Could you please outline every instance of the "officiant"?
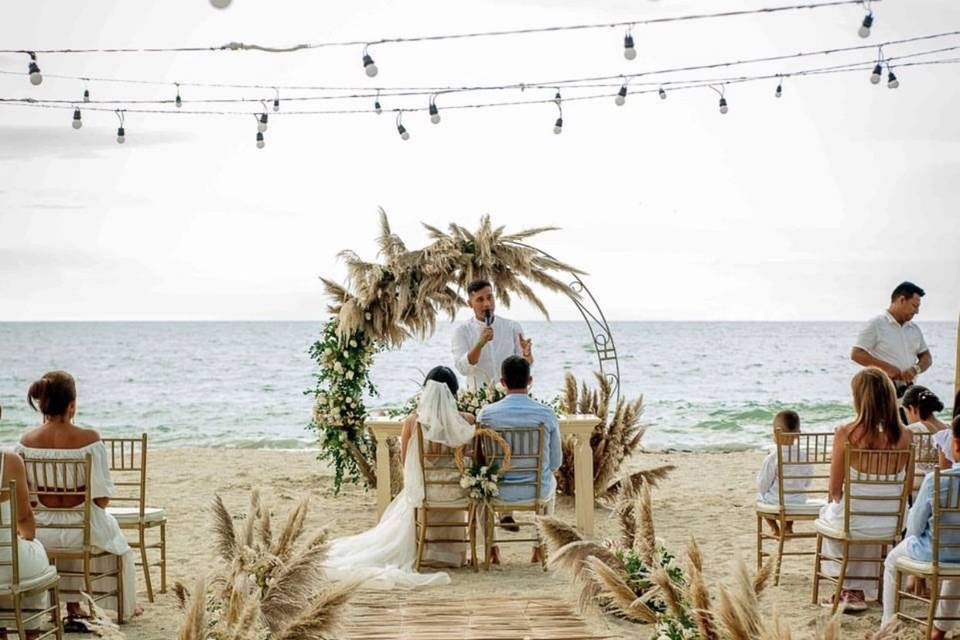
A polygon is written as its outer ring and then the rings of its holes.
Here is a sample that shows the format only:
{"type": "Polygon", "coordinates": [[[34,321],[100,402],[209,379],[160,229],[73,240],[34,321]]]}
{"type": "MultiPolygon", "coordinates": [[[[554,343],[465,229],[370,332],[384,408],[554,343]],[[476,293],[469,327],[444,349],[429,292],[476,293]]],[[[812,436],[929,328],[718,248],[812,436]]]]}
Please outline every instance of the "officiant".
{"type": "Polygon", "coordinates": [[[509,356],[520,356],[532,365],[534,360],[532,352],[532,341],[525,338],[519,323],[495,314],[495,303],[493,286],[489,281],[480,279],[470,283],[467,288],[468,304],[472,311],[472,317],[457,326],[452,339],[452,349],[456,370],[466,378],[466,386],[476,388],[483,384],[490,386],[500,381],[500,364],[509,356]]]}

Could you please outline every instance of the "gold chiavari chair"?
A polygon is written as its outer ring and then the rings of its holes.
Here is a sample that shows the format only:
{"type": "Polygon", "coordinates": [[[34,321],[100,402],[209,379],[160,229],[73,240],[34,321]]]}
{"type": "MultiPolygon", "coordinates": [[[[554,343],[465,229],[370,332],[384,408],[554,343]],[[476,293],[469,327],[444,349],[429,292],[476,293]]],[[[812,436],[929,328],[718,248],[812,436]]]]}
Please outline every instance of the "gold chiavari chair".
{"type": "Polygon", "coordinates": [[[902,528],[905,509],[912,488],[914,451],[912,446],[907,449],[885,450],[853,449],[847,448],[844,455],[843,516],[842,528],[834,528],[819,520],[814,523],[817,534],[813,584],[813,604],[818,602],[820,582],[824,580],[836,583],[832,606],[834,614],[840,604],[840,598],[845,580],[877,581],[878,592],[882,592],[882,570],[887,548],[895,545],[902,528]],[[863,519],[883,520],[882,535],[865,535],[857,530],[863,519]],[[878,546],[880,550],[876,557],[850,557],[850,546],[869,545],[878,546]],[[847,575],[847,566],[852,561],[859,564],[878,565],[874,575],[847,575]],[[823,552],[823,542],[826,538],[842,545],[841,556],[829,556],[823,552]],[[825,560],[839,563],[839,574],[835,577],[824,573],[822,564],[825,560]]]}
{"type": "Polygon", "coordinates": [[[896,564],[896,584],[895,617],[926,625],[926,637],[930,636],[934,621],[959,621],[960,617],[956,613],[960,606],[960,595],[942,595],[941,588],[945,580],[960,581],[960,475],[942,472],[939,468],[934,468],[932,507],[932,561],[925,562],[905,557],[899,558],[896,564]],[[929,597],[901,589],[903,574],[924,578],[927,582],[929,597]],[[925,620],[902,612],[903,598],[924,602],[928,608],[925,620]],[[938,604],[945,601],[951,603],[954,615],[936,615],[938,604]],[[957,558],[958,562],[944,562],[940,560],[942,554],[957,558]]]}
{"type": "MultiPolygon", "coordinates": [[[[37,530],[61,531],[60,537],[72,537],[71,532],[79,532],[80,543],[75,546],[61,547],[45,545],[48,556],[55,564],[60,561],[78,561],[82,567],[80,571],[57,569],[61,578],[74,578],[82,580],[84,585],[83,591],[96,603],[112,596],[116,598],[118,623],[123,624],[125,613],[123,609],[123,565],[122,558],[96,548],[91,544],[91,515],[93,503],[90,488],[91,455],[80,458],[40,458],[24,457],[26,474],[35,515],[52,514],[49,520],[55,524],[39,524],[48,518],[38,517],[37,530]],[[100,558],[114,558],[109,569],[98,570],[93,568],[93,560],[100,558]],[[114,588],[95,588],[95,583],[114,577],[116,584],[114,588]],[[77,507],[48,507],[45,503],[54,504],[81,501],[77,507]]],[[[76,594],[80,600],[80,589],[60,589],[61,594],[76,594]]]]}
{"type": "Polygon", "coordinates": [[[2,510],[0,513],[0,527],[6,535],[0,536],[0,570],[10,575],[9,581],[0,579],[0,598],[8,599],[11,603],[11,608],[0,608],[0,623],[14,622],[19,638],[25,638],[27,625],[48,615],[52,621],[52,627],[36,636],[37,640],[54,636],[59,640],[63,639],[63,628],[59,613],[60,607],[58,584],[59,576],[55,567],[50,565],[42,574],[25,580],[21,576],[17,525],[19,517],[16,495],[16,481],[11,480],[5,492],[9,498],[9,522],[4,522],[2,510]],[[44,609],[24,609],[24,599],[45,593],[49,596],[49,603],[44,609]]]}
{"type": "Polygon", "coordinates": [[[147,433],[135,438],[102,438],[110,458],[110,472],[119,493],[112,497],[107,512],[115,517],[123,530],[135,531],[137,538],[129,543],[131,547],[139,550],[140,560],[137,564],[142,567],[149,602],[155,601],[150,571],[151,566],[158,567],[160,571],[160,593],[165,593],[167,588],[166,537],[167,520],[164,508],[147,506],[147,433]],[[159,527],[159,539],[149,545],[146,541],[146,531],[159,527]],[[147,550],[157,550],[159,559],[151,565],[148,556],[147,550]]]}
{"type": "Polygon", "coordinates": [[[536,427],[517,428],[505,427],[492,428],[484,427],[499,436],[483,440],[483,450],[486,465],[490,465],[497,461],[510,460],[509,468],[500,474],[499,483],[501,487],[507,482],[512,489],[527,487],[533,496],[532,500],[520,502],[510,502],[495,498],[485,511],[484,529],[485,570],[489,570],[493,544],[531,542],[539,548],[541,568],[546,572],[546,546],[541,538],[535,522],[518,520],[510,525],[500,524],[498,515],[507,513],[528,512],[536,516],[546,514],[547,503],[543,500],[542,489],[543,450],[545,445],[545,426],[541,424],[536,427]],[[517,527],[532,527],[534,537],[511,537],[495,540],[496,529],[515,531],[517,527]]]}
{"type": "Polygon", "coordinates": [[[415,519],[417,531],[416,571],[424,565],[424,556],[427,545],[470,543],[472,568],[477,572],[477,560],[473,505],[465,496],[459,498],[441,499],[437,496],[445,491],[450,494],[462,493],[459,489],[465,450],[465,446],[454,450],[442,445],[424,441],[421,427],[418,422],[416,429],[420,466],[425,494],[422,506],[416,509],[415,519]],[[438,530],[442,532],[455,531],[463,528],[465,536],[458,539],[451,534],[438,537],[428,537],[428,532],[438,530]]]}
{"type": "Polygon", "coordinates": [[[915,452],[914,465],[914,480],[912,490],[914,495],[919,488],[925,476],[936,468],[939,462],[939,452],[933,437],[933,433],[925,433],[913,432],[911,442],[914,447],[915,452]]]}
{"type": "Polygon", "coordinates": [[[776,429],[777,452],[777,476],[778,504],[770,504],[760,501],[756,503],[756,524],[757,568],[762,567],[765,558],[773,554],[764,549],[764,540],[774,541],[777,545],[774,584],[779,585],[783,557],[814,555],[813,551],[785,551],[785,543],[790,540],[813,539],[817,534],[812,531],[792,531],[792,524],[798,522],[811,522],[816,520],[829,495],[829,471],[832,451],[833,433],[784,433],[776,429]],[[779,536],[764,529],[764,519],[775,519],[778,524],[779,536]],[[807,479],[810,485],[802,488],[797,487],[807,479]]]}

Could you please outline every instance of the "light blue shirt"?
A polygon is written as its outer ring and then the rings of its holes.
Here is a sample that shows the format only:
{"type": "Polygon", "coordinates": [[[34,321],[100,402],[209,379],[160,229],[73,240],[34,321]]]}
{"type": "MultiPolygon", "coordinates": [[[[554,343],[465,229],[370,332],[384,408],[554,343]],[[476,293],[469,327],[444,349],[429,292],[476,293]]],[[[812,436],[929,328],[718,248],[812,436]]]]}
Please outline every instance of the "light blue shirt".
{"type": "MultiPolygon", "coordinates": [[[[917,497],[907,516],[906,536],[908,541],[907,550],[909,557],[916,560],[928,562],[932,560],[933,511],[932,507],[934,472],[926,475],[918,492],[917,497]]],[[[949,470],[941,472],[941,500],[945,503],[947,498],[948,484],[953,476],[960,474],[960,463],[954,463],[949,470]]],[[[960,548],[948,548],[940,550],[940,562],[960,562],[960,548]]],[[[960,544],[960,531],[952,530],[941,536],[941,541],[950,544],[960,544]]],[[[940,518],[943,524],[956,525],[960,524],[960,514],[945,514],[940,518]]]]}
{"type": "MultiPolygon", "coordinates": [[[[499,401],[483,407],[477,417],[477,423],[494,429],[509,428],[529,428],[544,425],[544,440],[542,444],[541,499],[546,500],[552,496],[556,487],[554,473],[562,464],[562,450],[558,419],[553,409],[545,404],[535,401],[524,393],[509,394],[499,401]]],[[[525,467],[530,468],[535,464],[533,460],[516,460],[509,471],[499,480],[500,499],[507,502],[522,502],[531,501],[535,498],[533,486],[511,486],[512,483],[529,482],[535,478],[533,471],[518,471],[525,467]]]]}

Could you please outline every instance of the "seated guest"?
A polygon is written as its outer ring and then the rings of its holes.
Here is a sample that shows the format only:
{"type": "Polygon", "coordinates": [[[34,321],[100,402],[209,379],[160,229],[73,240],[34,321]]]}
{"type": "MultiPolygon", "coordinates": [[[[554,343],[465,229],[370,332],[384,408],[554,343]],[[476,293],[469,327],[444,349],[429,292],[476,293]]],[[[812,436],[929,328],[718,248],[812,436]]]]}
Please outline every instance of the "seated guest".
{"type": "MultiPolygon", "coordinates": [[[[17,540],[19,565],[19,578],[21,583],[26,583],[43,575],[49,568],[50,564],[43,546],[40,542],[34,539],[36,530],[33,512],[30,505],[25,469],[22,459],[13,452],[0,452],[0,480],[2,484],[0,491],[0,518],[2,522],[0,529],[0,543],[8,546],[11,542],[10,522],[11,518],[10,502],[15,499],[17,507],[17,540]],[[8,485],[11,480],[16,481],[16,496],[9,495],[8,485]]],[[[49,606],[47,591],[21,600],[24,609],[43,609],[49,606]]],[[[12,568],[8,566],[0,566],[0,585],[9,586],[12,580],[12,568]]],[[[11,562],[11,552],[5,545],[0,552],[0,561],[11,562]]],[[[9,596],[0,597],[0,606],[6,609],[13,609],[12,601],[9,596]]],[[[37,637],[41,631],[27,631],[27,640],[37,637]]],[[[42,626],[42,620],[37,620],[28,625],[32,627],[42,626]]],[[[0,628],[0,638],[7,638],[5,630],[0,628]]]]}
{"type": "MultiPolygon", "coordinates": [[[[926,476],[915,501],[908,514],[905,538],[886,555],[884,575],[882,624],[886,623],[894,618],[896,590],[896,564],[899,558],[905,557],[922,562],[931,562],[932,554],[934,477],[932,473],[926,476]]],[[[939,602],[934,617],[960,618],[960,600],[950,599],[960,597],[960,580],[947,580],[942,582],[940,592],[942,598],[939,602]]],[[[960,626],[960,622],[953,620],[935,620],[931,636],[932,640],[942,640],[950,630],[960,626]]],[[[955,464],[943,473],[940,480],[943,499],[949,495],[951,477],[955,478],[960,472],[960,464],[955,464]]],[[[951,441],[953,459],[960,457],[960,418],[953,420],[952,429],[953,437],[951,441]]],[[[960,548],[941,547],[939,558],[940,562],[960,563],[960,548]]],[[[941,542],[950,545],[960,544],[960,531],[947,530],[941,537],[941,542]]],[[[960,518],[955,514],[944,514],[942,522],[946,525],[955,526],[960,525],[960,518]]],[[[943,500],[942,506],[949,507],[943,500]]]]}
{"type": "MultiPolygon", "coordinates": [[[[507,395],[499,401],[483,407],[477,417],[477,424],[493,429],[528,428],[543,425],[545,442],[541,443],[542,451],[542,466],[539,471],[522,469],[529,468],[535,462],[531,460],[516,460],[499,481],[499,500],[506,502],[529,502],[535,499],[534,489],[530,486],[510,486],[520,482],[530,482],[539,474],[541,483],[540,496],[546,507],[547,515],[554,512],[556,483],[554,472],[561,466],[562,460],[561,438],[558,419],[552,408],[529,397],[528,388],[532,381],[529,362],[520,356],[509,356],[501,364],[501,382],[506,389],[507,395]]],[[[499,550],[494,546],[492,550],[492,562],[499,562],[499,550]]],[[[534,547],[532,562],[540,562],[539,548],[534,547]]],[[[506,516],[502,516],[501,523],[513,522],[506,516]]]]}
{"type": "MultiPolygon", "coordinates": [[[[953,438],[951,429],[945,429],[942,431],[938,431],[934,437],[934,441],[938,449],[939,455],[939,465],[941,469],[946,470],[951,468],[953,464],[958,461],[953,458],[953,450],[951,442],[953,438]]],[[[960,415],[960,391],[959,389],[953,402],[952,417],[953,421],[960,415]]]]}
{"type": "MultiPolygon", "coordinates": [[[[775,415],[773,422],[775,447],[787,447],[783,454],[784,459],[793,462],[800,462],[802,453],[796,443],[796,434],[800,434],[800,419],[797,413],[788,409],[775,415]]],[[[757,501],[765,504],[780,505],[780,495],[777,481],[778,473],[778,457],[776,448],[765,457],[757,476],[757,501]]],[[[784,478],[784,491],[801,491],[810,487],[813,471],[810,465],[799,465],[791,467],[790,476],[808,476],[784,478]]],[[[789,504],[800,504],[807,502],[807,493],[785,493],[784,501],[789,504]]],[[[780,533],[777,518],[765,518],[766,522],[775,536],[779,537],[780,533]]],[[[793,522],[786,522],[785,533],[792,533],[793,522]]]]}
{"type": "MultiPolygon", "coordinates": [[[[909,449],[912,435],[900,422],[895,389],[891,380],[883,371],[875,367],[867,367],[854,376],[851,383],[855,420],[837,428],[833,439],[829,484],[829,502],[821,509],[817,525],[842,530],[844,526],[843,492],[845,475],[845,454],[847,449],[894,450],[909,449]]],[[[846,574],[857,578],[845,578],[840,596],[849,613],[867,609],[866,600],[875,600],[878,594],[875,582],[858,578],[866,578],[873,574],[879,577],[879,564],[867,562],[857,562],[858,558],[878,558],[881,551],[879,545],[850,544],[846,574]]],[[[861,511],[888,512],[896,508],[901,488],[887,485],[859,485],[856,495],[872,498],[868,500],[851,500],[852,508],[861,511]],[[876,500],[882,496],[891,500],[876,500]]],[[[889,515],[859,515],[851,517],[850,529],[856,536],[881,538],[894,535],[896,523],[889,515]]],[[[904,459],[901,468],[877,468],[879,463],[868,458],[851,460],[851,478],[870,478],[876,474],[903,474],[909,461],[904,459]]],[[[840,541],[824,538],[822,551],[824,556],[838,558],[843,555],[843,545],[840,541]]],[[[839,576],[839,562],[824,560],[823,571],[826,575],[839,576]]]]}
{"type": "MultiPolygon", "coordinates": [[[[78,427],[72,422],[76,412],[76,385],[73,377],[64,371],[51,371],[29,386],[28,404],[43,415],[43,425],[24,433],[16,449],[24,457],[54,460],[91,455],[91,476],[88,480],[93,500],[91,512],[91,543],[98,549],[123,558],[123,609],[125,619],[143,612],[136,605],[136,579],[134,554],[115,518],[105,510],[116,489],[110,476],[108,453],[96,430],[78,427]]],[[[43,528],[83,522],[83,511],[78,509],[74,512],[55,512],[39,511],[36,515],[37,524],[41,525],[36,537],[46,548],[77,548],[83,544],[83,533],[81,529],[43,528]]],[[[41,496],[43,506],[54,508],[81,507],[83,498],[68,496],[61,497],[41,496]]],[[[78,601],[67,601],[68,622],[64,626],[81,632],[83,625],[78,620],[87,617],[81,611],[78,601]]],[[[56,560],[57,568],[64,572],[83,572],[82,560],[56,560]]],[[[115,559],[107,556],[93,559],[91,566],[95,571],[107,571],[115,567],[115,559]]],[[[84,589],[83,578],[61,578],[62,591],[84,589]]],[[[112,577],[98,580],[101,590],[115,590],[116,580],[112,577]]],[[[117,610],[116,598],[100,600],[101,607],[117,610]]]]}
{"type": "Polygon", "coordinates": [[[937,418],[936,413],[945,409],[942,401],[929,389],[920,385],[913,385],[906,390],[901,402],[907,418],[907,428],[916,433],[935,433],[943,431],[947,434],[951,433],[949,427],[937,418]]]}

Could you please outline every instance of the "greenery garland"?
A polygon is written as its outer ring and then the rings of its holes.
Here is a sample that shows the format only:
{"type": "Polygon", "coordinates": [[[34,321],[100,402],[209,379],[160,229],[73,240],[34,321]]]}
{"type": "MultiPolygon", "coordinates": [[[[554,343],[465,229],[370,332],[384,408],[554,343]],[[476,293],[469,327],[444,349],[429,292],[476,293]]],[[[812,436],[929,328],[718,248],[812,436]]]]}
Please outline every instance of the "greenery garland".
{"type": "Polygon", "coordinates": [[[338,494],[345,478],[356,483],[362,480],[366,486],[375,486],[376,480],[373,464],[376,452],[375,440],[364,428],[367,412],[363,395],[378,396],[378,391],[368,375],[375,354],[384,348],[360,329],[344,337],[339,336],[337,318],[331,318],[324,325],[321,338],[310,347],[309,354],[319,367],[315,388],[305,392],[315,397],[312,420],[308,428],[317,431],[320,448],[319,459],[327,461],[333,466],[335,474],[334,487],[338,494]]]}

